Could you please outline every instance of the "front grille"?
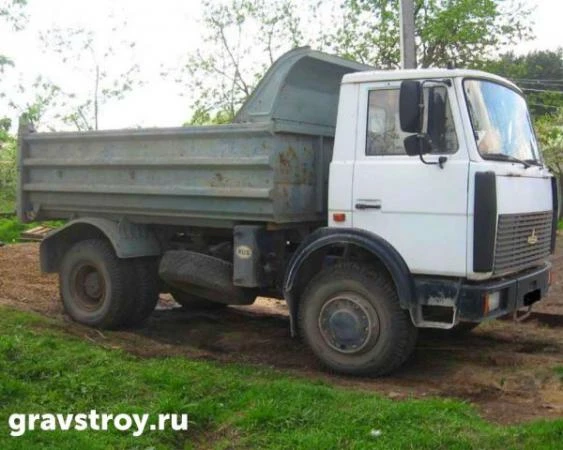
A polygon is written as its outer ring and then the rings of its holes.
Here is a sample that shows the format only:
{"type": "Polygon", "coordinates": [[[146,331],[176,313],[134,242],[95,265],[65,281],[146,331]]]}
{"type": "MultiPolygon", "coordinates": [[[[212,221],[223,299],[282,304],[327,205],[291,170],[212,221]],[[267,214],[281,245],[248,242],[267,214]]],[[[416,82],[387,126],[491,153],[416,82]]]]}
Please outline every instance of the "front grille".
{"type": "Polygon", "coordinates": [[[517,269],[523,268],[548,257],[550,253],[552,222],[552,211],[521,214],[507,214],[499,215],[496,240],[494,266],[494,273],[508,272],[517,269]]]}

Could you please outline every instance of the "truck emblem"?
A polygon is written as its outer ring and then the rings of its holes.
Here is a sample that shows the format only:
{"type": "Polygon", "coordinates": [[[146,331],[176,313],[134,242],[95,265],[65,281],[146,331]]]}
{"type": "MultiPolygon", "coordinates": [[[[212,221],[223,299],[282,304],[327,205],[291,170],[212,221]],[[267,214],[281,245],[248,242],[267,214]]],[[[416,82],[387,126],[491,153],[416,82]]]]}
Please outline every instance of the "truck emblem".
{"type": "Polygon", "coordinates": [[[538,236],[537,238],[535,231],[535,227],[532,231],[532,233],[528,238],[527,240],[528,244],[533,245],[537,243],[538,241],[538,236]]]}
{"type": "Polygon", "coordinates": [[[252,256],[252,250],[249,246],[243,245],[236,247],[236,252],[237,256],[241,259],[250,259],[252,256]]]}

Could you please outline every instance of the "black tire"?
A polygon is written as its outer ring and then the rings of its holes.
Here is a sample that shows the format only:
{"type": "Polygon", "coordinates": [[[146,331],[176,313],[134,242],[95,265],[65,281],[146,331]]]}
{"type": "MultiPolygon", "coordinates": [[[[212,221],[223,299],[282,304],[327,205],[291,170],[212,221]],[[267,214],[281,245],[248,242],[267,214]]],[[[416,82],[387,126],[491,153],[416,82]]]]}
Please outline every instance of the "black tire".
{"type": "Polygon", "coordinates": [[[146,320],[154,310],[158,302],[159,296],[159,285],[157,260],[154,258],[136,258],[131,260],[126,260],[125,263],[129,263],[133,265],[132,278],[128,283],[133,289],[132,301],[130,304],[130,309],[125,320],[124,325],[135,326],[140,324],[146,320]]]}
{"type": "Polygon", "coordinates": [[[188,293],[173,289],[171,289],[170,293],[176,302],[184,308],[188,309],[211,310],[217,310],[222,309],[227,307],[227,305],[223,303],[214,302],[201,297],[194,294],[188,293]]]}
{"type": "Polygon", "coordinates": [[[324,365],[336,372],[355,375],[370,375],[377,376],[389,373],[401,366],[413,352],[417,337],[417,330],[412,323],[408,312],[401,309],[393,283],[385,274],[380,273],[369,267],[355,262],[343,262],[322,270],[309,283],[303,293],[299,309],[299,323],[301,332],[306,342],[324,365]]]}
{"type": "Polygon", "coordinates": [[[131,266],[118,258],[109,242],[99,239],[92,239],[79,242],[71,247],[64,256],[62,262],[59,273],[60,293],[64,308],[67,314],[77,322],[96,327],[109,329],[116,328],[123,324],[130,309],[131,295],[131,290],[128,286],[131,274],[131,266]]]}
{"type": "Polygon", "coordinates": [[[194,288],[198,290],[193,294],[198,297],[225,304],[243,305],[252,304],[257,297],[246,290],[233,285],[232,279],[233,267],[231,263],[209,255],[191,251],[178,250],[166,252],[160,263],[159,272],[160,277],[169,285],[179,291],[191,292],[194,288]]]}

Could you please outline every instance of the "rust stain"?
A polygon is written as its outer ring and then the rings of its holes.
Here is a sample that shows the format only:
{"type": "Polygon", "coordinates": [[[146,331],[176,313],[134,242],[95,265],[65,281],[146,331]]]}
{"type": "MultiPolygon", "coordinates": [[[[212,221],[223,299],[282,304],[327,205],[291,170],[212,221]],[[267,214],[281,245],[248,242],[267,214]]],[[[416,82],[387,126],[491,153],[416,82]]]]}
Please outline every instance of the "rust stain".
{"type": "Polygon", "coordinates": [[[288,156],[289,157],[292,159],[297,159],[297,155],[293,147],[289,146],[287,150],[288,156]]]}
{"type": "Polygon", "coordinates": [[[282,168],[287,170],[289,166],[290,162],[288,158],[283,151],[279,155],[279,159],[280,165],[282,168]]]}
{"type": "Polygon", "coordinates": [[[210,187],[222,187],[226,186],[227,182],[223,174],[219,172],[216,172],[212,178],[209,183],[210,187]]]}
{"type": "Polygon", "coordinates": [[[298,156],[293,147],[289,146],[286,150],[282,151],[278,156],[281,170],[284,174],[288,174],[291,172],[291,168],[292,162],[298,162],[298,156]]]}

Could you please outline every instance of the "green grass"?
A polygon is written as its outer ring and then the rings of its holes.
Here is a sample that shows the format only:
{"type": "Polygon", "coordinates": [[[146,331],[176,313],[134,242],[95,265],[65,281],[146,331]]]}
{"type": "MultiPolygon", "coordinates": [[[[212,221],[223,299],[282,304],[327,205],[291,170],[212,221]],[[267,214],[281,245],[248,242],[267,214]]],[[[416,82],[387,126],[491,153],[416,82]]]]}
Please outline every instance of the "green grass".
{"type": "Polygon", "coordinates": [[[65,221],[32,222],[25,224],[20,222],[14,214],[16,207],[14,196],[14,193],[9,191],[0,191],[0,242],[9,243],[17,242],[22,232],[42,224],[53,227],[59,227],[63,225],[65,221]]]}
{"type": "Polygon", "coordinates": [[[558,366],[554,368],[554,369],[560,380],[563,384],[563,366],[558,366]]]}
{"type": "Polygon", "coordinates": [[[13,217],[8,217],[6,218],[0,218],[0,241],[7,243],[12,243],[17,241],[21,233],[30,227],[30,224],[24,224],[20,222],[17,218],[13,217]]]}
{"type": "Polygon", "coordinates": [[[203,446],[217,448],[432,448],[558,448],[563,439],[563,421],[541,421],[508,427],[491,424],[480,418],[474,409],[466,403],[448,399],[417,399],[394,401],[370,392],[339,388],[288,375],[265,368],[190,360],[179,357],[140,359],[119,350],[104,348],[68,335],[53,322],[35,315],[0,308],[0,449],[51,448],[55,449],[98,448],[197,448],[203,446]],[[30,431],[18,438],[9,436],[8,418],[11,413],[47,413],[88,412],[92,409],[108,413],[189,413],[191,427],[187,432],[149,431],[137,439],[128,432],[60,431],[30,431]],[[373,429],[382,431],[379,437],[369,435],[373,429]]]}
{"type": "Polygon", "coordinates": [[[563,219],[561,219],[560,221],[559,219],[558,226],[558,230],[563,230],[563,219]]]}
{"type": "Polygon", "coordinates": [[[14,194],[9,191],[4,191],[0,190],[0,213],[13,213],[16,208],[14,194]]]}
{"type": "Polygon", "coordinates": [[[0,218],[0,241],[7,243],[14,243],[18,241],[21,234],[23,231],[39,226],[37,225],[43,224],[55,228],[63,225],[64,221],[33,222],[24,224],[15,217],[0,218]]]}

